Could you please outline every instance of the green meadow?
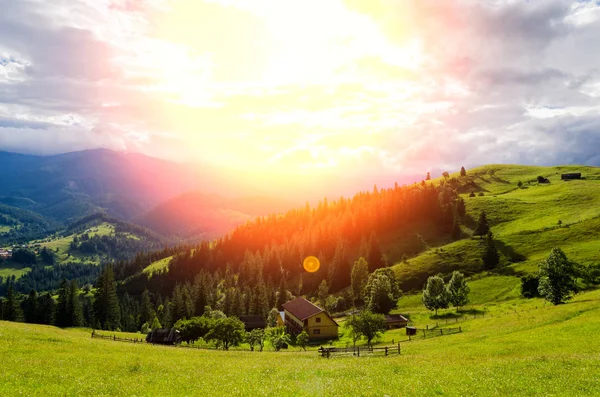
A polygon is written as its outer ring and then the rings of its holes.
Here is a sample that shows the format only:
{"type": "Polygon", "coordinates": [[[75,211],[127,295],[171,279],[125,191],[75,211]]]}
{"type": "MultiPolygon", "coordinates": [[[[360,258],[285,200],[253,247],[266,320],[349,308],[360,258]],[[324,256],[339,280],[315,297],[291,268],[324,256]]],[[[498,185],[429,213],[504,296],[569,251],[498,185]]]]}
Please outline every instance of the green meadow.
{"type": "Polygon", "coordinates": [[[457,241],[437,244],[408,260],[393,265],[400,277],[405,279],[416,278],[423,281],[429,275],[439,272],[447,274],[458,269],[470,274],[480,273],[483,269],[481,254],[483,247],[479,238],[470,236],[482,211],[486,212],[496,243],[501,255],[503,268],[499,272],[511,274],[521,274],[535,271],[539,262],[545,258],[554,247],[560,247],[570,259],[585,265],[599,263],[600,254],[600,168],[583,166],[540,167],[512,165],[490,165],[469,170],[465,178],[455,174],[449,175],[459,179],[468,214],[462,224],[463,238],[457,241]],[[585,179],[562,182],[560,173],[581,172],[585,179]],[[538,184],[536,176],[543,176],[549,179],[549,184],[538,184]],[[469,191],[482,192],[483,196],[469,197],[469,191]],[[524,184],[520,189],[517,185],[519,180],[524,184]]]}
{"type": "MultiPolygon", "coordinates": [[[[474,305],[469,305],[467,313],[486,311],[487,315],[464,319],[459,324],[464,332],[459,334],[401,343],[402,355],[321,358],[314,349],[304,352],[293,346],[286,352],[262,351],[264,352],[202,350],[134,344],[91,338],[88,329],[60,329],[48,326],[0,322],[0,395],[44,395],[145,396],[154,395],[249,396],[266,395],[307,396],[494,395],[600,395],[600,338],[596,337],[600,326],[600,291],[583,292],[564,305],[551,306],[538,299],[522,300],[510,288],[512,276],[499,279],[495,276],[471,282],[474,305]],[[496,302],[484,302],[485,290],[507,298],[496,302]]],[[[431,319],[414,296],[407,296],[399,303],[419,327],[442,320],[431,319]]],[[[386,333],[378,342],[386,345],[392,339],[406,339],[401,329],[386,333]]],[[[449,310],[439,316],[448,318],[455,311],[449,310]]],[[[138,333],[118,336],[141,337],[138,333]]]]}

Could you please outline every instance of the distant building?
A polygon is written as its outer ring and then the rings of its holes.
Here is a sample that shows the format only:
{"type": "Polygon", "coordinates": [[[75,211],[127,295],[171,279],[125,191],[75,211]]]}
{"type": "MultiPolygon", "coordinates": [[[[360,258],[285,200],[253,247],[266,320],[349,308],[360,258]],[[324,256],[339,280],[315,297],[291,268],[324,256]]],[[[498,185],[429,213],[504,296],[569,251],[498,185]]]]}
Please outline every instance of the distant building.
{"type": "Polygon", "coordinates": [[[564,173],[566,174],[561,174],[561,179],[564,180],[568,180],[581,179],[582,174],[580,173],[564,173]]]}
{"type": "Polygon", "coordinates": [[[288,302],[283,305],[284,313],[284,323],[289,333],[296,335],[306,330],[311,340],[320,339],[332,339],[338,337],[338,329],[339,325],[322,309],[302,297],[297,298],[288,302]]]}
{"type": "Polygon", "coordinates": [[[407,326],[409,320],[403,316],[398,314],[387,314],[389,315],[385,315],[386,325],[387,329],[392,329],[403,328],[407,326]]]}
{"type": "Polygon", "coordinates": [[[180,336],[179,332],[173,328],[169,329],[170,328],[159,329],[153,330],[147,334],[146,342],[154,344],[174,345],[180,342],[180,336]]]}
{"type": "Polygon", "coordinates": [[[238,317],[244,324],[246,332],[247,331],[251,331],[255,329],[264,328],[266,327],[266,322],[264,318],[262,316],[258,315],[246,315],[238,317]]]}

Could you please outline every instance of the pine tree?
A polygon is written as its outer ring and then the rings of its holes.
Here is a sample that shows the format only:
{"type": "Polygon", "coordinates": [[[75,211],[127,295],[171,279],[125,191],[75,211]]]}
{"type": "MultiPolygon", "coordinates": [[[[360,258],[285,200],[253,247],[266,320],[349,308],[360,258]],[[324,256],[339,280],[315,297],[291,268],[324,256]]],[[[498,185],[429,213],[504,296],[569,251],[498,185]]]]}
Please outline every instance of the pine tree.
{"type": "Polygon", "coordinates": [[[47,292],[39,298],[39,323],[48,325],[53,324],[55,320],[56,304],[51,294],[47,292]]]}
{"type": "Polygon", "coordinates": [[[277,298],[275,306],[278,310],[283,310],[283,306],[287,301],[287,292],[285,283],[285,279],[283,276],[280,280],[279,287],[277,294],[277,298]]]}
{"type": "Polygon", "coordinates": [[[69,286],[66,280],[67,279],[63,279],[60,284],[57,303],[56,308],[56,326],[61,327],[66,327],[70,326],[70,320],[69,305],[69,286]]]}
{"type": "Polygon", "coordinates": [[[23,320],[23,316],[13,285],[13,281],[8,285],[7,297],[4,304],[3,315],[5,320],[10,321],[14,321],[18,322],[23,320]]]}
{"type": "Polygon", "coordinates": [[[351,283],[352,295],[355,302],[363,300],[363,291],[369,277],[368,264],[364,257],[360,257],[354,264],[351,275],[351,283]]]}
{"type": "Polygon", "coordinates": [[[455,215],[452,228],[451,236],[453,240],[459,240],[461,236],[462,232],[460,226],[460,222],[457,215],[456,217],[455,215]]]}
{"type": "Polygon", "coordinates": [[[455,210],[457,215],[461,218],[463,218],[464,217],[466,213],[466,209],[464,199],[460,197],[459,197],[456,202],[456,205],[455,210]]]}
{"type": "Polygon", "coordinates": [[[461,177],[465,177],[467,174],[465,169],[463,165],[460,170],[460,175],[461,177]]]}
{"type": "Polygon", "coordinates": [[[432,179],[431,178],[430,172],[427,172],[426,177],[425,181],[426,180],[428,181],[432,179]]]}
{"type": "Polygon", "coordinates": [[[150,299],[149,290],[145,289],[141,296],[140,313],[139,324],[139,328],[144,322],[150,324],[156,315],[150,299]]]}
{"type": "Polygon", "coordinates": [[[102,271],[97,282],[94,305],[94,314],[99,327],[103,329],[114,330],[120,327],[120,307],[115,285],[113,268],[110,266],[106,266],[102,271]]]}
{"type": "Polygon", "coordinates": [[[490,230],[485,239],[485,247],[484,252],[482,258],[485,268],[489,270],[496,268],[500,262],[500,257],[494,241],[492,232],[490,230]]]}
{"type": "Polygon", "coordinates": [[[475,230],[474,235],[483,237],[489,233],[490,229],[487,219],[485,211],[480,212],[480,216],[475,230]]]}
{"type": "Polygon", "coordinates": [[[31,289],[27,299],[23,303],[23,310],[24,314],[25,322],[30,323],[39,323],[39,316],[38,297],[37,292],[33,289],[31,289]]]}
{"type": "Polygon", "coordinates": [[[68,295],[68,314],[70,318],[70,322],[69,326],[77,327],[83,325],[83,315],[82,306],[79,298],[77,280],[72,280],[69,286],[68,295]]]}
{"type": "Polygon", "coordinates": [[[378,269],[385,267],[386,265],[379,243],[378,238],[373,231],[370,236],[368,245],[369,245],[367,260],[369,267],[370,272],[373,272],[378,269]]]}

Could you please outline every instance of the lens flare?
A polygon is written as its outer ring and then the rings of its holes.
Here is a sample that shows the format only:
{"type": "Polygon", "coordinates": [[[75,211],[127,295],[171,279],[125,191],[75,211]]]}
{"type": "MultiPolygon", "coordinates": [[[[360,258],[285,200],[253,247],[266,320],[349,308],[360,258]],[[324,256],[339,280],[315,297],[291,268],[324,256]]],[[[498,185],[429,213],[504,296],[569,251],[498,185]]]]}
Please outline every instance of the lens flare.
{"type": "Polygon", "coordinates": [[[303,266],[306,272],[313,273],[319,270],[320,266],[320,262],[318,258],[313,256],[308,256],[310,257],[305,258],[303,262],[303,266]]]}

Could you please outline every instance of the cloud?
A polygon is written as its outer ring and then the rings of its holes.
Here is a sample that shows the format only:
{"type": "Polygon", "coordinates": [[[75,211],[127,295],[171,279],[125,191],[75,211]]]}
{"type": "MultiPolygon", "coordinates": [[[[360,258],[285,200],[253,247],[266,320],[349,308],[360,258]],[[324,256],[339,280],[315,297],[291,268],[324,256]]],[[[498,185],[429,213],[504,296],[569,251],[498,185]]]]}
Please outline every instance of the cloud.
{"type": "Polygon", "coordinates": [[[166,158],[189,161],[201,159],[240,168],[265,169],[277,164],[285,170],[316,168],[390,177],[420,174],[435,168],[452,170],[492,162],[535,164],[580,163],[600,165],[597,149],[600,139],[600,53],[596,50],[600,29],[600,6],[594,1],[549,0],[541,2],[494,0],[441,2],[437,0],[350,0],[306,1],[292,9],[264,0],[249,8],[248,3],[233,0],[111,1],[78,0],[49,2],[0,0],[0,143],[0,150],[52,153],[98,147],[134,150],[166,158]]]}

